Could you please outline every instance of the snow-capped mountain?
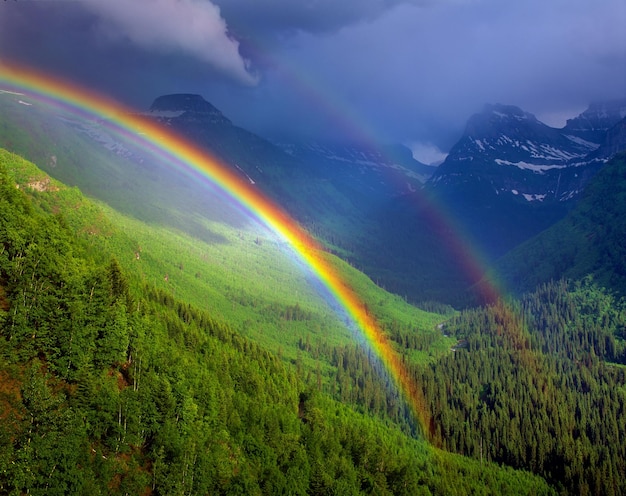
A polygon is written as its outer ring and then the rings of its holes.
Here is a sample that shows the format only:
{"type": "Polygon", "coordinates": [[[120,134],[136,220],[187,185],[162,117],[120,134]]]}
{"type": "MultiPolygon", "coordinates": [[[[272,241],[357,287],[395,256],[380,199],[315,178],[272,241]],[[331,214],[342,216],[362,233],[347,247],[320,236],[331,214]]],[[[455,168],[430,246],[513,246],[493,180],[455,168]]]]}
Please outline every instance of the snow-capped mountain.
{"type": "Polygon", "coordinates": [[[487,193],[525,202],[566,201],[575,197],[582,189],[586,181],[599,169],[602,161],[587,157],[600,146],[575,134],[570,130],[552,128],[541,122],[533,115],[513,106],[497,105],[487,105],[481,113],[476,114],[469,119],[464,134],[451,150],[447,158],[434,175],[430,182],[432,188],[439,191],[454,190],[454,194],[475,196],[478,192],[483,196],[487,193]]]}
{"type": "Polygon", "coordinates": [[[535,116],[516,107],[497,104],[487,106],[468,120],[465,131],[425,187],[449,208],[452,216],[471,233],[479,246],[490,256],[497,257],[562,218],[575,203],[586,185],[612,155],[621,149],[626,142],[621,115],[624,109],[617,104],[595,104],[561,129],[553,128],[539,121],[535,116]]]}

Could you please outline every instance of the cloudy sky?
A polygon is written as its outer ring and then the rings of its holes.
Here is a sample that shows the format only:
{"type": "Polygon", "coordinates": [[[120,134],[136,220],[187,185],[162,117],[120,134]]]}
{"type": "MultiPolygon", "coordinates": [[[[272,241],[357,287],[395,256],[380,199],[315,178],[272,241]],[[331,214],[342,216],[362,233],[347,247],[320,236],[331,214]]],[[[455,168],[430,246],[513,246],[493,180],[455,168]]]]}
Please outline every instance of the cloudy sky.
{"type": "Polygon", "coordinates": [[[200,93],[236,123],[269,138],[374,139],[412,144],[423,155],[437,146],[445,151],[458,138],[468,117],[487,103],[515,104],[555,127],[581,112],[591,101],[626,98],[626,1],[620,0],[108,0],[7,0],[0,2],[0,60],[17,62],[59,75],[143,110],[160,94],[178,92],[200,93]]]}

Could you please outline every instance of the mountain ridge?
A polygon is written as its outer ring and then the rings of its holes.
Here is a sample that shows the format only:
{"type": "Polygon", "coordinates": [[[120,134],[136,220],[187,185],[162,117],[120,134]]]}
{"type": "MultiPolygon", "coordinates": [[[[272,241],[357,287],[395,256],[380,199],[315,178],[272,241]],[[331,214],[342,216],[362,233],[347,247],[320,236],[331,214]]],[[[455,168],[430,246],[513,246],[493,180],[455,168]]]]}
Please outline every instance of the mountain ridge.
{"type": "Polygon", "coordinates": [[[493,260],[561,219],[574,205],[590,179],[601,169],[608,158],[623,145],[624,133],[618,120],[622,110],[608,112],[606,106],[596,105],[580,121],[593,128],[596,137],[602,136],[598,144],[584,139],[585,133],[573,134],[578,121],[570,120],[568,125],[561,129],[550,127],[518,107],[497,104],[485,106],[482,111],[470,117],[463,134],[426,185],[426,189],[448,207],[452,215],[473,234],[474,242],[493,260]],[[604,143],[609,136],[614,147],[604,143]]]}
{"type": "Polygon", "coordinates": [[[618,122],[626,117],[626,99],[617,99],[608,101],[592,102],[587,109],[577,116],[566,121],[563,131],[569,133],[598,144],[602,143],[606,132],[618,122]]]}

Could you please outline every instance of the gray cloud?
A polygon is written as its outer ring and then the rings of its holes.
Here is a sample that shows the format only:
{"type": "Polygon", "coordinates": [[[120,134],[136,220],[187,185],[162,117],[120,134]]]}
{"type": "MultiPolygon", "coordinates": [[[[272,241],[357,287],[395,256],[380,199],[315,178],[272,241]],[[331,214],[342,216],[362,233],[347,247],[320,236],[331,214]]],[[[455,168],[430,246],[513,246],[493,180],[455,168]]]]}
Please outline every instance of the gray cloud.
{"type": "Polygon", "coordinates": [[[36,59],[31,62],[61,66],[74,64],[78,70],[82,64],[90,65],[91,59],[96,58],[108,65],[103,59],[105,55],[118,54],[120,49],[126,52],[131,51],[139,64],[155,55],[187,59],[188,63],[204,64],[244,85],[255,85],[258,77],[250,71],[248,61],[239,54],[239,42],[229,34],[227,24],[221,16],[219,8],[207,0],[134,0],[130,2],[123,0],[77,0],[70,2],[51,0],[33,2],[23,1],[3,5],[0,11],[0,56],[36,59]]]}
{"type": "Polygon", "coordinates": [[[220,7],[227,19],[232,19],[232,25],[236,27],[242,35],[270,36],[292,34],[296,32],[325,33],[335,32],[341,28],[362,21],[372,21],[401,4],[424,4],[432,3],[428,0],[317,0],[312,1],[284,0],[213,0],[220,7]]]}
{"type": "Polygon", "coordinates": [[[332,98],[342,104],[336,111],[383,138],[411,141],[421,137],[430,142],[446,128],[453,131],[438,142],[443,146],[456,138],[469,114],[479,110],[487,101],[517,104],[541,117],[558,115],[572,117],[592,101],[626,96],[626,41],[623,27],[626,22],[626,7],[622,0],[604,0],[593,3],[584,0],[505,2],[484,0],[472,2],[443,2],[419,8],[407,4],[391,9],[373,23],[358,23],[326,36],[299,33],[272,54],[284,66],[288,67],[322,96],[332,93],[332,98]]]}
{"type": "Polygon", "coordinates": [[[125,0],[80,0],[87,9],[95,13],[99,17],[101,30],[112,38],[126,38],[140,46],[169,53],[176,52],[188,54],[210,64],[246,84],[256,84],[257,79],[248,72],[247,63],[239,53],[239,43],[229,36],[226,23],[220,14],[220,9],[209,1],[181,0],[134,0],[130,2],[125,0]]]}
{"type": "Polygon", "coordinates": [[[626,96],[626,4],[621,0],[526,0],[522,3],[497,0],[320,0],[314,1],[258,0],[136,0],[132,2],[83,0],[73,2],[24,0],[0,4],[0,55],[51,71],[144,108],[158,94],[180,91],[201,93],[237,123],[269,137],[356,138],[363,136],[415,144],[432,143],[444,149],[456,140],[470,114],[489,102],[516,104],[555,125],[583,110],[589,102],[626,96]],[[150,4],[154,13],[138,8],[150,4]],[[193,22],[203,18],[201,30],[193,22]]]}

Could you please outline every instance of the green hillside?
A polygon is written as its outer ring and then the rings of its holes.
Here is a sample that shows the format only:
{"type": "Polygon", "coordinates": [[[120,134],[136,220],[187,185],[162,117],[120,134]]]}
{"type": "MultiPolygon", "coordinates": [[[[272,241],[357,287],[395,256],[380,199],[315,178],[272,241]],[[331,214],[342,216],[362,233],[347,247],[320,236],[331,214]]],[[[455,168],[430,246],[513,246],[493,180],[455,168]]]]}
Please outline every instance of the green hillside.
{"type": "Polygon", "coordinates": [[[626,304],[589,282],[568,283],[561,281],[540,286],[517,302],[467,310],[447,322],[444,330],[459,339],[457,351],[420,370],[419,381],[424,387],[436,428],[432,440],[446,449],[468,456],[494,461],[542,475],[563,494],[625,494],[626,446],[620,440],[626,436],[626,332],[626,304]]]}
{"type": "MultiPolygon", "coordinates": [[[[248,171],[255,179],[255,186],[273,199],[334,253],[369,275],[388,291],[404,296],[413,302],[442,302],[462,306],[465,289],[475,281],[468,277],[456,253],[445,226],[433,221],[431,208],[421,195],[404,195],[392,201],[384,201],[371,189],[382,180],[378,175],[364,177],[372,183],[364,190],[344,182],[341,189],[335,182],[340,171],[330,172],[317,162],[302,163],[259,137],[234,126],[207,125],[178,129],[186,138],[207,149],[235,172],[248,171]]],[[[139,145],[105,120],[86,117],[58,106],[35,100],[27,107],[9,94],[0,94],[0,146],[28,159],[51,176],[68,185],[76,186],[88,196],[102,201],[117,211],[150,224],[166,226],[206,242],[231,244],[232,236],[226,243],[222,224],[244,231],[249,220],[216,190],[197,177],[185,177],[176,163],[139,145]]]]}
{"type": "MultiPolygon", "coordinates": [[[[198,275],[192,243],[183,235],[140,224],[83,198],[79,191],[54,182],[17,156],[4,152],[0,153],[0,422],[0,492],[10,494],[395,494],[548,494],[550,490],[541,479],[492,464],[448,454],[406,433],[407,418],[396,410],[396,422],[384,399],[364,401],[371,376],[347,363],[336,385],[313,364],[313,350],[322,357],[344,353],[347,359],[358,350],[316,297],[293,300],[293,292],[276,289],[286,284],[306,290],[294,276],[280,275],[257,300],[226,304],[230,297],[219,293],[226,277],[213,267],[198,275]],[[311,356],[308,362],[285,357],[293,347],[277,338],[278,327],[286,338],[305,324],[324,326],[325,345],[305,338],[297,343],[298,349],[311,356]],[[201,295],[211,284],[214,270],[217,290],[201,295]],[[263,333],[253,328],[272,330],[263,341],[263,333]],[[162,244],[152,248],[160,234],[162,244]]],[[[365,279],[344,267],[383,319],[394,323],[389,334],[401,336],[405,324],[426,330],[439,318],[413,309],[380,291],[365,279]]],[[[269,239],[259,243],[247,232],[241,239],[260,249],[253,262],[272,264],[280,254],[269,239]]],[[[420,347],[434,358],[442,353],[432,339],[420,347]]],[[[237,274],[230,287],[244,289],[237,274]]],[[[324,363],[324,370],[332,369],[332,358],[324,363]]],[[[255,284],[250,278],[250,297],[255,284]]]]}

